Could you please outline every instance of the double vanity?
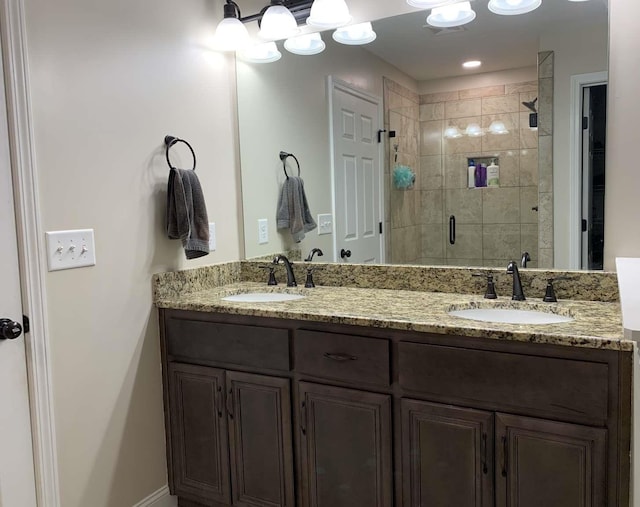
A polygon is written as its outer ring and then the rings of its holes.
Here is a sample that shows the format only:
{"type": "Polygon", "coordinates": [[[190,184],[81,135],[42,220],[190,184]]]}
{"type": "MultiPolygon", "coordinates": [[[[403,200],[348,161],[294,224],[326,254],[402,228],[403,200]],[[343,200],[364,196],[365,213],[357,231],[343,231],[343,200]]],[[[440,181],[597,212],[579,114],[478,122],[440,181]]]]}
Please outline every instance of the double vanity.
{"type": "MultiPolygon", "coordinates": [[[[316,288],[269,286],[259,263],[244,261],[155,276],[154,297],[160,318],[169,484],[181,507],[223,506],[396,507],[440,506],[597,507],[629,506],[632,341],[624,340],[614,274],[580,272],[558,289],[559,303],[542,303],[546,279],[562,273],[535,271],[521,272],[528,301],[512,302],[509,277],[497,277],[498,300],[483,299],[484,285],[471,275],[479,270],[428,267],[323,265],[316,273],[316,288]],[[526,319],[542,317],[550,323],[536,323],[526,319]],[[455,312],[471,312],[464,319],[455,312]]],[[[295,276],[304,281],[303,268],[295,276]]]]}

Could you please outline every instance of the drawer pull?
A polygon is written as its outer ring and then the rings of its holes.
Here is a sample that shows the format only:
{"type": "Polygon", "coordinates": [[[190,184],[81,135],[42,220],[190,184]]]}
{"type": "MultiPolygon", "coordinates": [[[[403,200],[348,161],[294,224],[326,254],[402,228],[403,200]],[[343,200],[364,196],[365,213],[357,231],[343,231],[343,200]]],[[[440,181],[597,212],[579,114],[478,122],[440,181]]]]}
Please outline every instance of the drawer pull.
{"type": "Polygon", "coordinates": [[[351,355],[347,354],[335,353],[328,353],[328,352],[324,354],[324,357],[335,361],[341,362],[354,361],[358,359],[356,356],[351,355]]]}

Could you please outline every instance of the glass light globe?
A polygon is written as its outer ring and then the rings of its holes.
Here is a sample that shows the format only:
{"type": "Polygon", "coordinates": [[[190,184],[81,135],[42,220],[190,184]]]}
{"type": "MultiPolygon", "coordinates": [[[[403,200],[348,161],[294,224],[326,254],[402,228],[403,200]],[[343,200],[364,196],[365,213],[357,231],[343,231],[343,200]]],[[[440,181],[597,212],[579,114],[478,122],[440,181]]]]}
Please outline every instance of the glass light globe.
{"type": "Polygon", "coordinates": [[[489,10],[495,14],[504,15],[516,15],[528,13],[540,7],[542,0],[490,0],[488,6],[489,10]]]}
{"type": "Polygon", "coordinates": [[[324,29],[336,28],[350,23],[352,18],[345,0],[314,0],[311,9],[309,17],[306,22],[308,25],[319,28],[324,29]]]}
{"type": "Polygon", "coordinates": [[[467,127],[465,131],[466,135],[472,137],[479,137],[484,135],[484,134],[479,124],[475,123],[470,123],[467,127]]]}
{"type": "Polygon", "coordinates": [[[463,134],[462,134],[457,126],[450,126],[445,129],[444,136],[445,138],[454,139],[458,138],[463,137],[463,134]]]}
{"type": "Polygon", "coordinates": [[[285,40],[284,46],[286,50],[294,54],[303,55],[313,55],[321,53],[325,48],[326,46],[319,33],[310,33],[285,40]]]}
{"type": "Polygon", "coordinates": [[[375,40],[377,36],[373,30],[371,22],[367,22],[359,24],[353,25],[340,28],[335,31],[332,36],[335,41],[347,45],[361,45],[369,43],[375,40]]]}
{"type": "Polygon", "coordinates": [[[238,18],[225,18],[217,25],[213,40],[214,48],[219,51],[237,51],[247,46],[250,39],[248,31],[245,25],[238,18]]]}
{"type": "Polygon", "coordinates": [[[421,9],[431,9],[435,7],[441,6],[447,3],[451,3],[451,0],[407,0],[407,3],[411,6],[421,9]]]}
{"type": "Polygon", "coordinates": [[[464,25],[474,20],[476,15],[471,6],[470,1],[465,1],[434,8],[432,9],[431,13],[427,18],[427,22],[429,25],[441,28],[446,28],[464,25]]]}
{"type": "Polygon", "coordinates": [[[290,11],[285,7],[281,5],[272,5],[267,9],[262,18],[261,23],[261,28],[258,34],[262,39],[273,40],[284,39],[292,36],[299,32],[296,19],[290,11]]]}
{"type": "Polygon", "coordinates": [[[240,58],[245,61],[251,63],[271,63],[279,60],[283,56],[278,49],[275,42],[267,42],[250,47],[249,47],[240,53],[240,58]]]}
{"type": "Polygon", "coordinates": [[[508,134],[509,132],[504,123],[504,122],[497,120],[496,120],[491,123],[489,127],[489,131],[493,134],[497,135],[501,135],[508,134]]]}

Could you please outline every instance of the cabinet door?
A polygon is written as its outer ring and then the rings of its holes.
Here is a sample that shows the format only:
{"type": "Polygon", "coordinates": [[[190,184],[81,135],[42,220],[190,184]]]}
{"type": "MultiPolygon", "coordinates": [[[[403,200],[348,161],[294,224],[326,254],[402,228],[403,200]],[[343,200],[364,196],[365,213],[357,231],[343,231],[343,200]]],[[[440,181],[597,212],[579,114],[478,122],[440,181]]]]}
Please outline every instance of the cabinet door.
{"type": "Polygon", "coordinates": [[[170,363],[168,368],[169,378],[169,404],[171,427],[171,439],[173,478],[173,494],[201,500],[211,500],[223,503],[230,503],[228,447],[226,418],[223,413],[224,379],[224,371],[207,367],[170,363]]]}
{"type": "Polygon", "coordinates": [[[509,415],[496,414],[496,479],[497,507],[606,507],[606,429],[596,428],[509,415]]]}
{"type": "Polygon", "coordinates": [[[493,506],[493,413],[405,399],[401,401],[402,417],[403,494],[405,507],[486,507],[493,506]]]}
{"type": "Polygon", "coordinates": [[[391,457],[391,396],[300,382],[299,387],[299,401],[301,410],[300,439],[301,447],[300,451],[304,485],[303,497],[305,506],[314,507],[391,507],[393,479],[391,457]]]}
{"type": "Polygon", "coordinates": [[[240,507],[294,507],[293,464],[290,393],[289,380],[285,379],[229,371],[226,375],[229,432],[231,453],[233,505],[240,507]]]}

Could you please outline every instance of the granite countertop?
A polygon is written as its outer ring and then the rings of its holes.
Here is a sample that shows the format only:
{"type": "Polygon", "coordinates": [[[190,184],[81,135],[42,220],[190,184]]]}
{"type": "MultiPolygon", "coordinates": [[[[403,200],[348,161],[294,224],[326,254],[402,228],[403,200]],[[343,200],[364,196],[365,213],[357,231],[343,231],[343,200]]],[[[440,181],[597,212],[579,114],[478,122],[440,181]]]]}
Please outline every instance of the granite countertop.
{"type": "Polygon", "coordinates": [[[268,287],[264,283],[240,282],[207,289],[165,294],[155,299],[156,307],[163,308],[301,320],[453,335],[460,335],[502,340],[627,351],[633,350],[632,341],[624,339],[620,303],[568,300],[550,304],[537,300],[514,302],[504,296],[494,301],[486,300],[478,295],[417,291],[343,287],[317,287],[312,289],[276,287],[268,287]],[[482,322],[450,316],[447,312],[452,309],[495,306],[542,310],[573,317],[573,321],[559,324],[523,325],[482,322]],[[293,301],[265,303],[229,302],[220,298],[234,294],[260,291],[290,292],[304,294],[306,298],[293,301]]]}

